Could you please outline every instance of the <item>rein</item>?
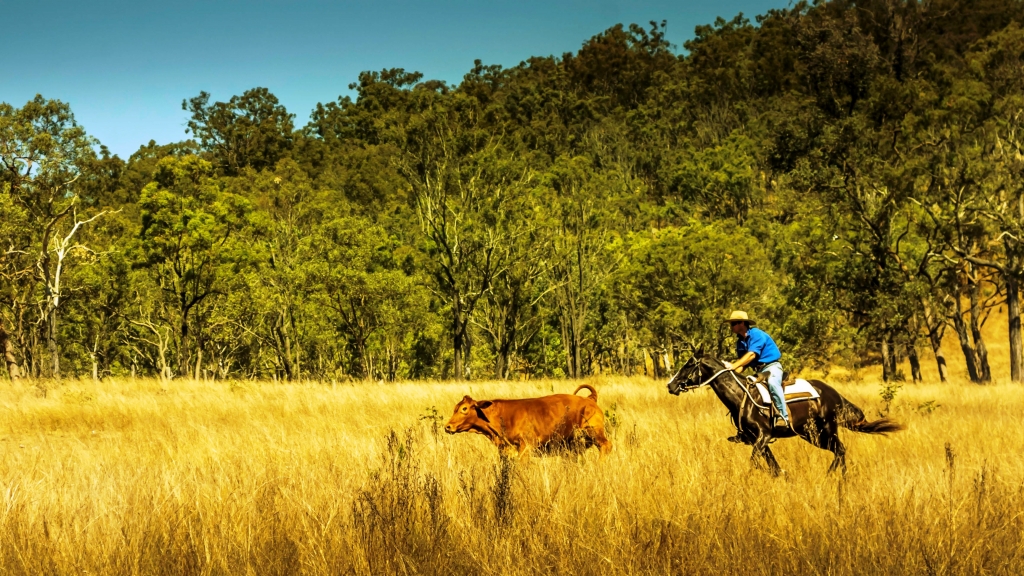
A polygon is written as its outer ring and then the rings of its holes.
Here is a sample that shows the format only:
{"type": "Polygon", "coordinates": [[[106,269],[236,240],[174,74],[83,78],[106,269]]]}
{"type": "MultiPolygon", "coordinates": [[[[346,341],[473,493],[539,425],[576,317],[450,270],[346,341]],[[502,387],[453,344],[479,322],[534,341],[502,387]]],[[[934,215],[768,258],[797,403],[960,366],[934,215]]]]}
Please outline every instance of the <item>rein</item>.
{"type": "MultiPolygon", "coordinates": [[[[769,406],[765,406],[757,402],[752,395],[748,386],[744,384],[732,369],[724,368],[697,385],[685,387],[683,391],[695,390],[707,385],[714,381],[725,372],[730,372],[734,380],[744,392],[747,399],[757,407],[763,409],[769,408],[769,406]]],[[[701,359],[698,364],[698,368],[705,365],[701,359]]]]}
{"type": "Polygon", "coordinates": [[[698,389],[709,384],[716,379],[722,374],[726,372],[730,372],[730,369],[722,369],[706,380],[698,384],[693,386],[689,386],[684,388],[685,391],[694,390],[698,389]]]}
{"type": "MultiPolygon", "coordinates": [[[[736,420],[737,433],[741,435],[743,432],[742,417],[748,401],[760,410],[769,410],[769,416],[772,427],[774,427],[774,422],[776,417],[774,413],[774,405],[770,401],[767,406],[760,403],[752,396],[749,383],[742,381],[733,369],[723,368],[698,384],[689,386],[681,386],[683,392],[698,389],[715,381],[726,372],[730,372],[736,384],[743,390],[744,394],[742,401],[738,409],[736,420]]],[[[702,372],[703,367],[714,368],[704,363],[704,359],[702,358],[697,361],[696,367],[698,375],[702,372]]],[[[790,424],[790,429],[798,435],[803,436],[794,430],[790,424]]],[[[675,374],[678,376],[679,372],[675,374]]]]}
{"type": "MultiPolygon", "coordinates": [[[[742,414],[748,401],[752,403],[756,406],[759,406],[750,394],[749,387],[742,383],[734,370],[727,368],[723,368],[708,378],[696,385],[684,387],[683,391],[695,390],[707,385],[716,380],[723,374],[728,372],[732,375],[733,379],[744,392],[744,396],[738,410],[734,424],[736,427],[738,435],[742,435],[743,431],[742,420],[742,414]]],[[[702,371],[702,367],[707,366],[701,358],[697,363],[696,369],[699,375],[702,371]]]]}

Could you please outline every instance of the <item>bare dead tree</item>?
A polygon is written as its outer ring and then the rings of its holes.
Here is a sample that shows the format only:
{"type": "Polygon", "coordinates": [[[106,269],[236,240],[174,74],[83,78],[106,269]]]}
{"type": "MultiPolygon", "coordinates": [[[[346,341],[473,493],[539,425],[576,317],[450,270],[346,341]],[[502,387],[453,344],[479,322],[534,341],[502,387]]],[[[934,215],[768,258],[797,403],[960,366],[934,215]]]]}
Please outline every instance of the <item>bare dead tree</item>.
{"type": "Polygon", "coordinates": [[[58,338],[58,313],[62,301],[63,273],[69,258],[74,252],[93,252],[88,247],[76,241],[75,236],[84,226],[106,215],[109,211],[102,211],[92,217],[82,220],[78,218],[77,202],[72,202],[69,206],[52,219],[44,232],[44,241],[35,265],[37,277],[44,287],[45,308],[43,316],[46,320],[47,343],[51,361],[51,375],[56,378],[60,376],[60,360],[58,338]],[[56,233],[58,223],[70,213],[73,224],[65,235],[56,233]]]}
{"type": "Polygon", "coordinates": [[[156,352],[157,365],[161,379],[165,382],[169,381],[173,375],[167,360],[167,353],[172,339],[171,328],[168,324],[162,326],[151,321],[148,316],[144,319],[140,320],[129,319],[129,322],[133,325],[146,330],[152,337],[148,337],[140,335],[136,336],[137,340],[153,347],[156,352]]]}

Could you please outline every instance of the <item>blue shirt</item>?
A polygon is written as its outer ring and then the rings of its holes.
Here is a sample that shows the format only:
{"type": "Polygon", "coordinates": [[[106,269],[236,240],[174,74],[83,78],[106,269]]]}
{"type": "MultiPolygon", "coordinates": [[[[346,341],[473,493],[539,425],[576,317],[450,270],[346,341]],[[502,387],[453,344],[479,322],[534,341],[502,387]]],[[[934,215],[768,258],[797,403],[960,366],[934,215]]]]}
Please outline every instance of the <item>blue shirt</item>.
{"type": "Polygon", "coordinates": [[[754,364],[763,365],[778,361],[781,357],[781,353],[777,345],[774,341],[766,332],[755,327],[749,327],[746,338],[738,338],[736,346],[737,357],[740,358],[748,352],[754,353],[755,357],[754,364]]]}

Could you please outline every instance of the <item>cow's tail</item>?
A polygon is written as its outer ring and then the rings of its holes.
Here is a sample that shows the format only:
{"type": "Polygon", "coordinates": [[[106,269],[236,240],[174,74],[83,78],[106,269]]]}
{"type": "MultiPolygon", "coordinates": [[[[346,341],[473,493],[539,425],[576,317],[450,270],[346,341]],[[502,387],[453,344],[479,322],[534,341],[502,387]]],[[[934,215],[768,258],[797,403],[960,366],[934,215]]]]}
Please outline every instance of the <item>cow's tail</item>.
{"type": "Polygon", "coordinates": [[[587,389],[590,393],[588,397],[596,402],[597,398],[597,393],[596,389],[591,386],[587,384],[579,385],[573,393],[575,396],[580,390],[587,389]]]}

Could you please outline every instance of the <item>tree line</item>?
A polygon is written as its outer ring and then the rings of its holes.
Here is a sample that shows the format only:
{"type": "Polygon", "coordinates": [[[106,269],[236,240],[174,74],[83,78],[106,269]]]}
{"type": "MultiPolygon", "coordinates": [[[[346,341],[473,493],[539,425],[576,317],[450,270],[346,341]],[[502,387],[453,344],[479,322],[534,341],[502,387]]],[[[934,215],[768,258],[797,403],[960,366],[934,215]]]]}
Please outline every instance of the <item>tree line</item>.
{"type": "Polygon", "coordinates": [[[751,21],[742,16],[699,27],[681,49],[667,43],[664,22],[610,28],[564,56],[534,57],[510,68],[476,62],[456,86],[398,68],[360,74],[350,96],[317,105],[304,126],[264,87],[218,102],[204,92],[182,103],[189,116],[186,141],[144,145],[126,160],[112,154],[78,124],[68,103],[38,97],[20,107],[0,103],[0,348],[10,377],[149,375],[162,377],[344,379],[581,377],[597,373],[666,375],[683,349],[699,340],[724,353],[730,342],[721,320],[732,308],[747,309],[777,337],[789,368],[881,363],[885,380],[905,378],[897,367],[907,358],[915,381],[926,358],[949,376],[940,343],[949,331],[959,342],[972,382],[993,379],[981,328],[996,308],[1006,310],[1012,380],[1021,381],[1020,286],[1024,271],[1024,6],[1016,0],[833,0],[771,11],[751,21]]]}

